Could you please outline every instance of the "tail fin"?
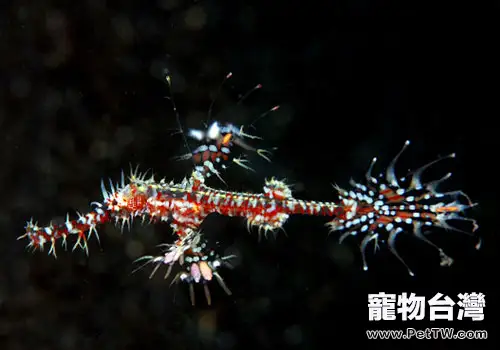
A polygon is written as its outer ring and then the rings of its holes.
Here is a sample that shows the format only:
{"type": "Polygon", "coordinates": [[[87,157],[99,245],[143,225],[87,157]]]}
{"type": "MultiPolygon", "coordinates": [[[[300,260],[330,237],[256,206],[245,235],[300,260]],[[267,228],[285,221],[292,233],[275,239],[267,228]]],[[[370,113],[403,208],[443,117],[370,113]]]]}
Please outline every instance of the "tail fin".
{"type": "Polygon", "coordinates": [[[410,143],[406,141],[402,149],[391,162],[386,171],[385,176],[373,177],[371,173],[377,158],[374,158],[365,176],[367,182],[363,184],[351,180],[352,189],[348,191],[337,187],[343,208],[339,216],[327,224],[332,232],[341,232],[340,243],[348,236],[364,235],[360,246],[364,270],[368,269],[365,252],[370,242],[374,241],[375,251],[379,248],[379,242],[387,242],[389,249],[407,268],[410,275],[414,274],[399,254],[395,246],[397,235],[410,229],[414,236],[422,240],[437,249],[441,258],[441,266],[450,266],[454,261],[444,251],[425,236],[424,228],[438,227],[451,230],[469,233],[451,225],[451,221],[458,220],[466,221],[471,224],[472,232],[476,231],[478,227],[476,221],[463,215],[465,210],[475,205],[463,191],[446,192],[442,193],[437,190],[437,186],[451,176],[450,172],[440,179],[422,184],[421,175],[425,169],[443,159],[454,158],[456,154],[451,154],[424,165],[411,173],[411,178],[396,179],[395,168],[397,160],[410,143]]]}
{"type": "Polygon", "coordinates": [[[28,221],[25,227],[25,233],[17,239],[27,238],[29,241],[27,247],[37,250],[43,251],[46,243],[50,244],[48,254],[57,257],[56,246],[56,241],[61,241],[62,246],[67,249],[67,236],[77,236],[76,242],[73,246],[73,251],[79,248],[85,251],[89,255],[87,241],[94,233],[99,241],[97,227],[109,221],[109,216],[101,207],[98,203],[94,203],[97,204],[95,210],[83,215],[78,212],[78,219],[70,220],[68,213],[66,220],[63,224],[56,224],[50,223],[48,226],[42,227],[32,220],[28,221]]]}

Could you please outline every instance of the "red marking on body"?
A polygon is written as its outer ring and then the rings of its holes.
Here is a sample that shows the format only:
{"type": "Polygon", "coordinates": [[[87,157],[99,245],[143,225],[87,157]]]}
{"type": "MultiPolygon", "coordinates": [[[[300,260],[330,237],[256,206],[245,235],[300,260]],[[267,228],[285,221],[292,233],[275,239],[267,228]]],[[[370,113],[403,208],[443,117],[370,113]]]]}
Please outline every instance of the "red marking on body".
{"type": "Polygon", "coordinates": [[[138,211],[143,210],[146,206],[148,198],[145,194],[141,193],[134,196],[127,201],[127,206],[130,211],[138,211]]]}
{"type": "Polygon", "coordinates": [[[436,212],[440,213],[453,212],[459,212],[462,210],[458,207],[454,206],[449,206],[445,207],[440,207],[436,208],[436,212]]]}
{"type": "Polygon", "coordinates": [[[394,218],[385,216],[381,216],[375,221],[378,223],[384,224],[384,225],[392,222],[394,218]]]}
{"type": "Polygon", "coordinates": [[[202,161],[204,162],[210,158],[211,152],[207,150],[206,152],[205,150],[202,154],[202,161]]]}
{"type": "Polygon", "coordinates": [[[402,211],[401,212],[397,212],[397,217],[401,218],[402,219],[412,218],[413,217],[413,213],[412,212],[402,211]]]}
{"type": "Polygon", "coordinates": [[[371,206],[360,206],[362,207],[358,207],[357,212],[360,215],[365,215],[369,213],[374,212],[374,208],[371,206]]]}
{"type": "Polygon", "coordinates": [[[400,202],[406,198],[396,193],[391,189],[383,189],[385,190],[381,190],[379,193],[385,196],[389,203],[394,202],[400,202]]]}
{"type": "Polygon", "coordinates": [[[405,198],[406,197],[399,195],[395,194],[392,196],[386,196],[388,203],[394,203],[403,201],[405,198]]]}
{"type": "Polygon", "coordinates": [[[423,218],[429,219],[433,221],[436,219],[436,215],[429,213],[422,213],[421,216],[423,218]]]}

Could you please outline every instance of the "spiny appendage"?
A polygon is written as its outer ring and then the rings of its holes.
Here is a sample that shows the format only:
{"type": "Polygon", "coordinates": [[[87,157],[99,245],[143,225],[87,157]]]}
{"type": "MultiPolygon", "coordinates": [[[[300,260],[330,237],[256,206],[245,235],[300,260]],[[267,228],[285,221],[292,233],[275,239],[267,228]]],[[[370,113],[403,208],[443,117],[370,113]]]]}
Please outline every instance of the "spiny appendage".
{"type": "Polygon", "coordinates": [[[213,250],[208,247],[200,232],[185,228],[183,236],[182,234],[174,244],[165,244],[161,246],[166,247],[165,254],[158,256],[144,256],[136,260],[136,262],[143,261],[146,262],[134,271],[134,272],[139,270],[149,264],[155,265],[149,277],[152,278],[162,265],[167,265],[167,269],[163,279],[167,279],[171,274],[176,264],[180,269],[172,280],[171,285],[175,283],[184,282],[188,283],[191,303],[195,306],[195,296],[194,285],[199,283],[203,284],[205,296],[208,305],[211,305],[211,295],[207,284],[215,278],[223,290],[230,296],[231,292],[220,275],[217,269],[223,266],[231,266],[227,260],[237,257],[233,255],[225,256],[220,256],[213,250]]]}
{"type": "MultiPolygon", "coordinates": [[[[238,146],[243,150],[254,152],[259,156],[270,162],[271,151],[265,149],[255,148],[247,143],[245,139],[261,139],[260,137],[246,133],[243,126],[238,127],[229,123],[223,124],[214,120],[206,130],[189,129],[187,133],[188,137],[203,143],[189,153],[179,157],[180,160],[192,159],[194,164],[194,170],[201,174],[207,178],[213,174],[223,182],[221,175],[221,171],[227,169],[230,163],[234,163],[243,168],[252,171],[254,170],[248,165],[248,160],[240,157],[235,157],[232,153],[233,146],[238,146]]],[[[275,106],[262,115],[261,117],[279,109],[279,106],[275,106]]]]}
{"type": "Polygon", "coordinates": [[[71,235],[76,235],[77,237],[72,249],[73,251],[79,248],[85,251],[87,255],[89,254],[87,241],[91,238],[93,232],[99,242],[99,236],[97,230],[97,226],[106,222],[109,220],[108,213],[104,211],[99,203],[95,203],[95,210],[83,215],[78,212],[78,219],[70,221],[68,213],[66,220],[63,224],[53,224],[52,222],[47,226],[40,227],[32,218],[25,226],[25,233],[17,239],[29,238],[29,243],[26,248],[43,251],[46,243],[50,244],[49,254],[57,258],[56,247],[56,242],[60,240],[63,247],[67,250],[67,238],[71,235]]]}
{"type": "Polygon", "coordinates": [[[443,159],[448,158],[455,158],[454,154],[442,157],[419,168],[411,173],[411,179],[404,178],[397,180],[395,173],[395,165],[399,157],[411,142],[407,141],[402,149],[392,161],[386,171],[385,176],[380,175],[378,179],[372,176],[371,172],[376,159],[374,158],[366,174],[366,184],[357,183],[351,180],[352,189],[348,191],[336,187],[339,193],[339,199],[343,205],[342,210],[335,219],[327,223],[331,231],[341,232],[340,242],[349,236],[365,235],[360,245],[363,262],[364,270],[368,269],[365,252],[369,243],[373,240],[375,253],[379,248],[378,243],[386,240],[390,250],[407,268],[410,275],[414,274],[398,253],[395,246],[397,235],[410,227],[414,236],[434,247],[439,252],[441,260],[441,266],[450,266],[454,261],[441,248],[426,238],[426,232],[422,231],[427,227],[437,227],[472,234],[451,225],[451,221],[460,220],[468,222],[472,228],[472,232],[476,231],[478,227],[476,221],[463,215],[464,210],[476,206],[463,191],[457,191],[441,193],[437,191],[437,186],[451,176],[451,172],[440,179],[422,184],[421,175],[425,169],[443,159]]]}
{"type": "Polygon", "coordinates": [[[251,227],[258,227],[259,241],[263,234],[266,238],[269,232],[276,234],[279,230],[285,232],[283,227],[289,217],[289,213],[285,210],[283,206],[286,201],[293,200],[292,192],[289,186],[283,180],[278,180],[273,177],[270,180],[266,179],[263,189],[263,195],[252,199],[247,203],[248,208],[246,212],[247,224],[247,228],[250,232],[251,227]]]}
{"type": "Polygon", "coordinates": [[[32,220],[28,221],[25,227],[25,233],[17,239],[28,237],[29,241],[28,248],[44,250],[45,244],[50,244],[49,254],[56,256],[56,242],[61,239],[63,247],[67,248],[67,238],[71,235],[77,235],[76,242],[73,246],[73,251],[78,248],[83,249],[88,255],[88,240],[94,233],[99,241],[97,226],[106,222],[113,221],[123,229],[126,225],[130,226],[135,217],[140,216],[145,219],[147,213],[145,209],[146,200],[157,187],[166,185],[163,180],[157,185],[153,178],[146,180],[146,174],[140,174],[136,168],[129,177],[129,183],[125,183],[125,177],[122,171],[120,184],[109,181],[109,191],[102,180],[101,189],[103,197],[103,202],[92,202],[93,210],[86,214],[77,213],[78,218],[72,221],[67,214],[65,223],[59,224],[51,223],[47,226],[40,226],[32,220]]]}
{"type": "Polygon", "coordinates": [[[180,183],[168,182],[164,178],[157,182],[153,174],[148,178],[148,172],[139,173],[137,168],[131,171],[126,183],[123,171],[120,182],[114,184],[110,179],[108,189],[101,180],[101,190],[103,198],[103,205],[109,212],[117,226],[121,226],[122,232],[126,225],[130,230],[131,225],[135,219],[150,223],[161,221],[168,221],[172,214],[170,206],[175,199],[181,194],[194,190],[195,186],[202,183],[203,178],[199,179],[194,172],[190,179],[184,178],[180,183]]]}
{"type": "Polygon", "coordinates": [[[108,210],[116,214],[115,219],[116,223],[121,222],[124,226],[127,222],[129,226],[131,221],[133,217],[140,216],[143,212],[145,208],[145,202],[150,194],[154,187],[150,188],[156,184],[153,175],[150,179],[146,180],[147,172],[139,174],[138,167],[134,170],[131,169],[131,173],[126,182],[124,173],[122,170],[120,181],[115,183],[109,178],[109,190],[105,185],[104,180],[101,180],[101,192],[103,199],[103,203],[108,210]],[[120,217],[122,213],[127,215],[121,221],[120,217]]]}
{"type": "MultiPolygon", "coordinates": [[[[102,181],[101,188],[105,203],[91,202],[95,209],[86,214],[81,214],[77,212],[78,218],[75,220],[70,220],[68,213],[64,224],[55,224],[51,222],[48,226],[40,226],[32,219],[28,221],[25,227],[25,234],[17,239],[22,239],[27,237],[30,241],[27,248],[33,248],[33,250],[39,250],[43,251],[46,243],[50,244],[49,254],[57,258],[56,247],[55,245],[58,240],[62,240],[62,245],[66,250],[68,236],[73,235],[77,236],[76,242],[73,246],[73,251],[80,248],[89,254],[87,241],[94,233],[99,241],[99,236],[97,230],[97,226],[110,221],[113,216],[118,223],[120,216],[114,214],[109,205],[116,205],[114,198],[125,187],[123,171],[122,176],[121,185],[117,184],[114,186],[110,179],[111,192],[107,191],[102,181]],[[105,202],[109,199],[109,203],[105,202]]],[[[116,212],[118,212],[115,206],[116,212]]]]}

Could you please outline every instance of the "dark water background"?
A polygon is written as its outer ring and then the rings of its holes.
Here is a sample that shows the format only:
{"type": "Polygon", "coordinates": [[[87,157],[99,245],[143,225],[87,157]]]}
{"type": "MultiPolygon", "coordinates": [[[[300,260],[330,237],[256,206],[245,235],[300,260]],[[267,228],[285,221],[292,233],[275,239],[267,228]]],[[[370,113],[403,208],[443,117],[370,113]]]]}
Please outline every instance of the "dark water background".
{"type": "MultiPolygon", "coordinates": [[[[392,329],[409,325],[368,322],[367,293],[409,291],[430,297],[440,291],[454,298],[462,291],[486,293],[485,323],[415,322],[412,327],[450,326],[463,329],[488,329],[490,341],[441,341],[395,342],[395,347],[485,348],[499,342],[495,327],[498,292],[498,204],[498,144],[498,83],[496,71],[494,11],[451,4],[350,1],[194,1],[172,0],[144,1],[18,1],[2,4],[0,39],[0,147],[2,199],[0,203],[0,349],[10,349],[229,349],[258,348],[335,349],[361,345],[367,329],[392,329]],[[100,178],[118,178],[120,170],[139,163],[144,170],[152,167],[157,175],[179,180],[189,172],[190,164],[171,159],[185,152],[181,136],[172,134],[177,125],[161,74],[166,68],[172,73],[174,94],[184,127],[201,127],[221,80],[230,70],[234,75],[219,95],[213,111],[216,119],[247,125],[262,112],[276,104],[283,106],[277,113],[256,122],[257,133],[264,138],[263,147],[278,147],[271,165],[254,158],[255,174],[234,167],[224,176],[231,189],[260,191],[264,177],[277,176],[295,184],[295,196],[310,199],[335,200],[332,183],[347,187],[350,176],[361,180],[371,159],[378,155],[380,172],[408,138],[413,142],[399,165],[402,172],[453,151],[458,158],[441,163],[427,173],[430,180],[450,171],[455,173],[444,189],[461,188],[481,204],[469,213],[480,221],[483,250],[474,251],[475,240],[463,234],[438,230],[432,237],[456,259],[452,268],[440,268],[435,250],[406,236],[397,245],[418,276],[410,278],[401,264],[385,250],[370,259],[370,272],[363,272],[355,240],[338,247],[321,219],[302,217],[289,220],[286,234],[259,243],[240,220],[211,216],[202,229],[222,251],[238,252],[241,257],[235,269],[221,272],[235,295],[228,297],[214,284],[212,307],[206,306],[200,289],[196,308],[190,307],[186,286],[172,287],[159,276],[148,281],[148,271],[132,274],[132,262],[138,255],[157,252],[156,245],[172,239],[168,225],[137,226],[122,236],[112,225],[101,230],[101,246],[91,240],[89,259],[81,253],[60,252],[57,260],[40,253],[24,252],[24,242],[16,240],[30,216],[43,223],[64,218],[66,212],[85,211],[90,201],[100,199],[100,178]],[[238,97],[259,82],[264,87],[236,108],[238,97]]],[[[372,347],[394,344],[388,341],[363,344],[372,347]]]]}

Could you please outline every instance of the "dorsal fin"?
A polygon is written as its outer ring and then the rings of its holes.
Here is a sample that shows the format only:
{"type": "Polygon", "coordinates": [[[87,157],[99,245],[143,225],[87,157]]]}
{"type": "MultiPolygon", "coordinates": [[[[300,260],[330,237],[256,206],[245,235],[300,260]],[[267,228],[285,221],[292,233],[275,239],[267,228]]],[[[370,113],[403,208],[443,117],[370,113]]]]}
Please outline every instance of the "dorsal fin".
{"type": "MultiPolygon", "coordinates": [[[[176,116],[179,130],[183,135],[184,140],[188,153],[176,158],[180,160],[192,159],[193,163],[194,169],[201,177],[208,178],[215,174],[223,183],[222,172],[234,163],[248,170],[252,170],[246,157],[246,152],[252,152],[270,162],[270,150],[255,147],[250,144],[248,140],[257,140],[262,138],[247,133],[244,126],[237,126],[231,123],[223,123],[212,118],[212,113],[215,102],[225,82],[232,77],[232,73],[228,73],[218,88],[217,94],[212,101],[208,110],[207,123],[204,129],[193,129],[183,130],[179,115],[177,111],[173,97],[170,97],[176,116]],[[188,146],[188,139],[193,139],[197,141],[196,147],[192,148],[188,146]],[[238,147],[240,152],[235,151],[238,147]]],[[[239,105],[245,100],[254,92],[262,88],[262,84],[258,84],[240,97],[237,103],[239,105]]],[[[256,117],[249,127],[253,127],[256,122],[271,113],[278,110],[280,106],[275,106],[256,117]]],[[[168,74],[166,80],[170,88],[171,80],[168,74]]]]}

